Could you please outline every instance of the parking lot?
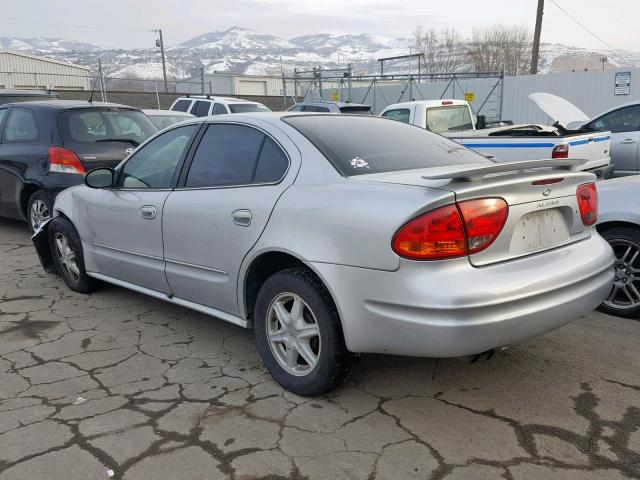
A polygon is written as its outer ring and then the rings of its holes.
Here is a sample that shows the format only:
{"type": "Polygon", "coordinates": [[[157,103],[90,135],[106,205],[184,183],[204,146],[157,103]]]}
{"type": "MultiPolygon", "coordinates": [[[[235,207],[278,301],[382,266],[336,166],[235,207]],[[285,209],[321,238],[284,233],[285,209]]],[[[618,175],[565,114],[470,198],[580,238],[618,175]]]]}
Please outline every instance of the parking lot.
{"type": "Polygon", "coordinates": [[[542,337],[497,353],[492,360],[471,364],[452,359],[444,360],[364,355],[346,386],[324,398],[302,398],[286,392],[271,379],[256,354],[251,331],[109,285],[89,297],[70,291],[57,276],[46,274],[40,267],[25,224],[0,219],[0,480],[153,479],[282,478],[307,479],[597,479],[640,478],[640,322],[610,317],[596,312],[542,337]]]}

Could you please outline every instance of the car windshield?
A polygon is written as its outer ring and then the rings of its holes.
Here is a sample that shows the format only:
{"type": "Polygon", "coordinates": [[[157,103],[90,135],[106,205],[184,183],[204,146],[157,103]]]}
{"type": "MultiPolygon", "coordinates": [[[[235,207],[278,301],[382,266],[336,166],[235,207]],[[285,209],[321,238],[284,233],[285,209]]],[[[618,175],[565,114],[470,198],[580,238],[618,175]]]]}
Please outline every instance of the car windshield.
{"type": "Polygon", "coordinates": [[[472,129],[473,126],[469,110],[464,104],[457,106],[448,106],[427,108],[427,128],[433,132],[438,133],[450,131],[455,131],[468,129],[472,129]]]}
{"type": "Polygon", "coordinates": [[[295,115],[283,117],[283,121],[295,128],[317,147],[342,175],[347,176],[464,164],[476,164],[491,163],[488,159],[448,139],[414,126],[380,117],[340,115],[295,115]]]}
{"type": "Polygon", "coordinates": [[[262,112],[268,112],[271,110],[263,105],[257,104],[228,104],[231,113],[241,113],[262,112]]]}
{"type": "Polygon", "coordinates": [[[181,115],[149,115],[148,117],[157,128],[161,130],[174,124],[179,122],[184,121],[192,117],[181,115]]]}
{"type": "Polygon", "coordinates": [[[62,114],[60,122],[60,128],[63,141],[71,143],[88,143],[116,141],[140,144],[159,130],[142,112],[136,110],[114,109],[99,109],[83,108],[69,111],[62,114]]]}

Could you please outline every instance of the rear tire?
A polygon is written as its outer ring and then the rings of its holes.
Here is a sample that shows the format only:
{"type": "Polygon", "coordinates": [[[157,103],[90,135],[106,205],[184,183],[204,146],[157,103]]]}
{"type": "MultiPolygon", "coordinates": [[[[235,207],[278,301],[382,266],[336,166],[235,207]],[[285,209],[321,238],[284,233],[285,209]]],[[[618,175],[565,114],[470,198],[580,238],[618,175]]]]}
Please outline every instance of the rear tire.
{"type": "Polygon", "coordinates": [[[599,233],[611,245],[616,256],[615,268],[616,276],[609,297],[599,306],[599,310],[605,313],[617,316],[634,319],[640,318],[640,229],[632,226],[611,227],[599,233]]]}
{"type": "Polygon", "coordinates": [[[90,293],[96,289],[99,285],[99,281],[88,276],[85,271],[81,240],[73,224],[67,219],[63,217],[55,217],[50,223],[48,229],[50,250],[57,270],[60,275],[68,287],[73,290],[80,293],[90,293]]]}
{"type": "Polygon", "coordinates": [[[299,267],[278,272],[266,280],[258,294],[254,311],[254,333],[258,350],[266,367],[275,380],[287,390],[302,396],[316,396],[327,392],[342,384],[352,369],[355,355],[348,351],[345,344],[339,316],[333,300],[324,286],[311,272],[299,267]]]}
{"type": "Polygon", "coordinates": [[[26,213],[27,220],[31,229],[32,233],[38,229],[42,223],[51,218],[51,214],[53,210],[53,202],[47,193],[41,190],[37,190],[28,198],[26,213]]]}

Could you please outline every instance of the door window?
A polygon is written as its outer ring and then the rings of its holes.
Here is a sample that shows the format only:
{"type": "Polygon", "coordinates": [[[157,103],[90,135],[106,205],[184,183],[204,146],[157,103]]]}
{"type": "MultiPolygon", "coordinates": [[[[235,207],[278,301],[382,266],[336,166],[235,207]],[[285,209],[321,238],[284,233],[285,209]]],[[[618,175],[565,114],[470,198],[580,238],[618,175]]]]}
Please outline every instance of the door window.
{"type": "Polygon", "coordinates": [[[177,169],[181,159],[185,154],[189,141],[196,130],[197,125],[188,125],[173,129],[157,137],[136,151],[123,166],[118,177],[117,187],[133,189],[165,189],[173,187],[177,169]]]}
{"type": "Polygon", "coordinates": [[[410,117],[410,109],[396,109],[394,110],[389,110],[383,113],[382,116],[388,118],[405,123],[409,123],[410,117]]]}
{"type": "Polygon", "coordinates": [[[223,105],[219,103],[215,103],[214,106],[213,113],[211,114],[215,115],[226,114],[228,113],[226,107],[223,105]]]}
{"type": "Polygon", "coordinates": [[[4,119],[8,111],[8,109],[4,108],[5,109],[0,109],[0,126],[1,126],[4,119]]]}
{"type": "Polygon", "coordinates": [[[187,111],[191,103],[191,100],[183,99],[177,101],[176,102],[171,108],[172,111],[176,111],[185,112],[187,111]]]}
{"type": "Polygon", "coordinates": [[[614,133],[635,131],[640,130],[640,105],[634,105],[611,112],[589,123],[586,127],[598,131],[610,131],[614,133]]]}
{"type": "Polygon", "coordinates": [[[13,108],[10,112],[5,130],[5,141],[12,142],[28,142],[37,140],[38,132],[36,121],[32,112],[28,110],[20,108],[13,108]]]}
{"type": "Polygon", "coordinates": [[[210,104],[210,102],[206,101],[196,101],[191,111],[191,114],[196,115],[194,116],[201,117],[208,116],[209,112],[210,104]]]}
{"type": "Polygon", "coordinates": [[[255,183],[268,183],[277,181],[282,178],[288,166],[288,160],[282,151],[272,140],[256,129],[247,126],[237,125],[218,124],[209,126],[196,151],[185,183],[185,187],[207,187],[241,185],[255,183]]]}

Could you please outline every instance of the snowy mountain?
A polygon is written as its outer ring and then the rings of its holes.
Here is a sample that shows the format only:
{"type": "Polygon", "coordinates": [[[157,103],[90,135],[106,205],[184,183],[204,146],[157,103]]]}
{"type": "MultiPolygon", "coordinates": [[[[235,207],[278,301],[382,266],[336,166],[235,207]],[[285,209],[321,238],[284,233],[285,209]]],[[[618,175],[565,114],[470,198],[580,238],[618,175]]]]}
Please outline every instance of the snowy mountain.
{"type": "MultiPolygon", "coordinates": [[[[378,58],[408,54],[413,42],[407,38],[393,38],[371,34],[337,34],[321,33],[299,36],[288,40],[277,36],[264,34],[243,27],[233,27],[224,31],[210,32],[166,48],[168,78],[175,79],[198,75],[195,70],[204,67],[206,72],[225,71],[255,75],[280,74],[282,68],[289,73],[295,68],[307,70],[320,65],[324,68],[344,68],[348,62],[352,62],[356,73],[366,74],[378,72],[378,58]]],[[[88,66],[95,72],[100,58],[105,75],[121,78],[160,79],[162,74],[159,49],[107,49],[94,44],[62,39],[0,37],[0,49],[17,50],[36,55],[40,55],[88,66]]],[[[627,67],[640,67],[640,52],[593,50],[556,44],[541,44],[540,73],[602,68],[601,57],[608,57],[604,68],[627,67]]],[[[396,62],[385,67],[388,73],[408,71],[408,63],[396,62]]],[[[462,65],[461,70],[473,70],[470,65],[462,65]]]]}

